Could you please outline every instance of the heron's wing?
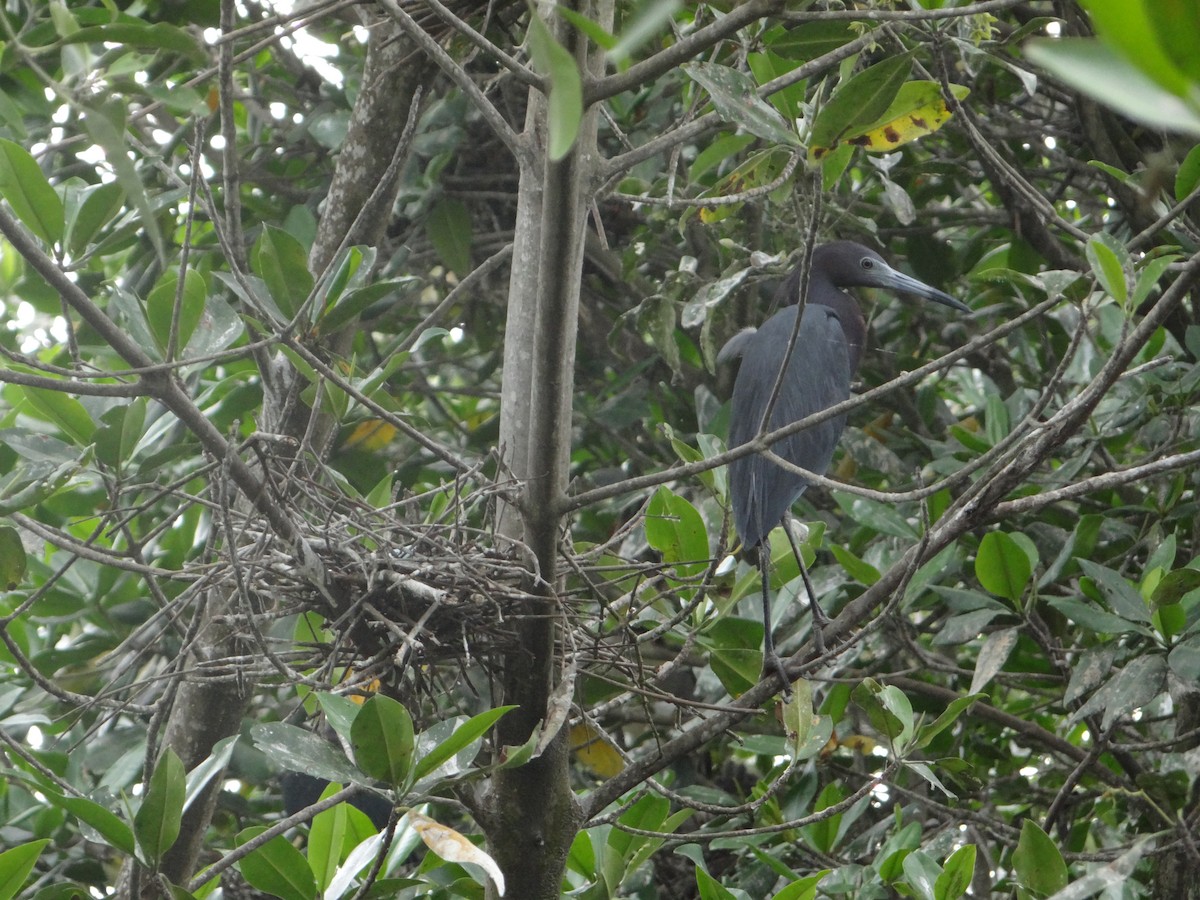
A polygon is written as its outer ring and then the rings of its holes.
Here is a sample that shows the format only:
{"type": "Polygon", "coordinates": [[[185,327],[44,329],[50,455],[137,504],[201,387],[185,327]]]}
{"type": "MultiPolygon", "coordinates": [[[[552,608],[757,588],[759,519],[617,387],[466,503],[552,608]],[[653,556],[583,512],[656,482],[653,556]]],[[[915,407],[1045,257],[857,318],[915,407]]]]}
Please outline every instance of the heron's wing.
{"type": "Polygon", "coordinates": [[[756,333],[757,329],[753,327],[748,327],[741,330],[726,342],[717,355],[717,365],[723,365],[743,355],[745,350],[751,339],[756,333]]]}
{"type": "MultiPolygon", "coordinates": [[[[835,405],[849,396],[850,360],[845,335],[838,321],[826,308],[816,305],[806,308],[783,382],[771,416],[770,431],[835,405]]],[[[783,358],[798,308],[793,306],[782,310],[770,319],[740,347],[743,359],[734,387],[728,445],[733,448],[757,437],[783,358]]],[[[733,502],[735,527],[745,547],[754,547],[777,525],[809,483],[805,478],[755,454],[735,461],[730,465],[730,490],[733,502]]],[[[846,421],[843,415],[778,441],[772,449],[781,457],[812,472],[823,474],[828,467],[846,421]]]]}

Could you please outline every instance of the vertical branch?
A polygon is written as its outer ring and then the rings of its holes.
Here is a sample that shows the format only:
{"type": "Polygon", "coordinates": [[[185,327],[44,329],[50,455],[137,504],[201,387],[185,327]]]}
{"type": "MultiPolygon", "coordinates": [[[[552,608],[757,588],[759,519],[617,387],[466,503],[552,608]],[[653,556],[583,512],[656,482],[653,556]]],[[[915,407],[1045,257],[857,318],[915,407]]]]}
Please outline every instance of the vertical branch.
{"type": "MultiPolygon", "coordinates": [[[[559,162],[544,160],[546,99],[532,90],[525,139],[539,150],[537,159],[521,159],[519,204],[505,341],[504,389],[500,439],[503,462],[521,485],[519,508],[502,508],[497,526],[501,536],[521,541],[532,552],[536,568],[527,587],[531,598],[520,611],[520,641],[504,661],[502,680],[503,701],[519,707],[500,721],[497,731],[500,745],[522,745],[545,719],[555,681],[556,645],[561,611],[558,600],[558,548],[569,461],[578,313],[589,186],[594,182],[596,163],[596,111],[586,111],[575,147],[559,162]]],[[[492,850],[505,875],[511,895],[532,898],[558,898],[567,853],[582,820],[570,785],[566,741],[559,733],[538,758],[522,767],[498,772],[479,810],[492,850]]],[[[572,51],[584,72],[589,68],[585,40],[573,30],[559,28],[558,39],[572,51]]],[[[607,2],[599,17],[583,2],[574,7],[611,26],[612,6],[607,2]]]]}

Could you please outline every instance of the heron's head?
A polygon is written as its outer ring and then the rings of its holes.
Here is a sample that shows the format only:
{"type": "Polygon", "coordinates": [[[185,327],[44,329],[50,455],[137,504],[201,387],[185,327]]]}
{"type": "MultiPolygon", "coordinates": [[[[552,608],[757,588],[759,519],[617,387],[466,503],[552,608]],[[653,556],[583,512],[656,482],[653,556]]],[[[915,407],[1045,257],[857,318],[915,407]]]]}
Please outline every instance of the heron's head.
{"type": "Polygon", "coordinates": [[[878,253],[858,243],[849,241],[837,241],[816,247],[812,255],[810,285],[819,285],[822,281],[836,289],[848,287],[877,287],[930,300],[963,312],[970,312],[970,308],[955,298],[891,267],[878,253]]]}

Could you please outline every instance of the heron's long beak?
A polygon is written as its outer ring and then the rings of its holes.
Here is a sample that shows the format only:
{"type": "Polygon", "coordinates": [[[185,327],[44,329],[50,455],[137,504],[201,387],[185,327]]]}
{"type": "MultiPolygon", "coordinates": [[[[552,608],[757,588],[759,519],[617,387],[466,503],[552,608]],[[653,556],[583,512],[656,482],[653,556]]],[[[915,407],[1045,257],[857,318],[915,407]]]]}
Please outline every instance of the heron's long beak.
{"type": "Polygon", "coordinates": [[[899,293],[908,294],[921,297],[955,309],[961,312],[972,312],[969,307],[955,298],[893,268],[887,267],[876,271],[876,286],[886,288],[899,293]]]}

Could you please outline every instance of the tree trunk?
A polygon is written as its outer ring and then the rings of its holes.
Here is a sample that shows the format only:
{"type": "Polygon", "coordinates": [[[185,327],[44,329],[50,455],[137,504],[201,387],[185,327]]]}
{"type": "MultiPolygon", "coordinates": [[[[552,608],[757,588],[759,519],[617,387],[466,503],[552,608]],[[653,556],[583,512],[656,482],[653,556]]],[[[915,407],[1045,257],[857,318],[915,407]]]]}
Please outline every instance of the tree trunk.
{"type": "MultiPolygon", "coordinates": [[[[575,146],[561,161],[546,161],[546,101],[540,93],[531,90],[524,141],[531,152],[521,159],[517,222],[506,329],[500,449],[506,467],[519,486],[519,504],[501,509],[498,531],[534,557],[527,590],[533,597],[521,610],[520,641],[503,662],[501,702],[519,707],[500,721],[496,734],[500,746],[521,746],[544,722],[560,665],[556,643],[562,611],[559,602],[558,546],[569,463],[576,340],[587,208],[596,165],[595,113],[586,113],[575,146]]],[[[583,818],[570,785],[566,736],[560,732],[537,759],[523,766],[495,773],[478,810],[493,854],[505,875],[508,897],[559,898],[566,857],[583,818]]],[[[558,39],[573,52],[583,72],[587,72],[586,42],[573,29],[559,28],[558,39]]],[[[606,8],[598,19],[611,27],[611,9],[606,8]]]]}

